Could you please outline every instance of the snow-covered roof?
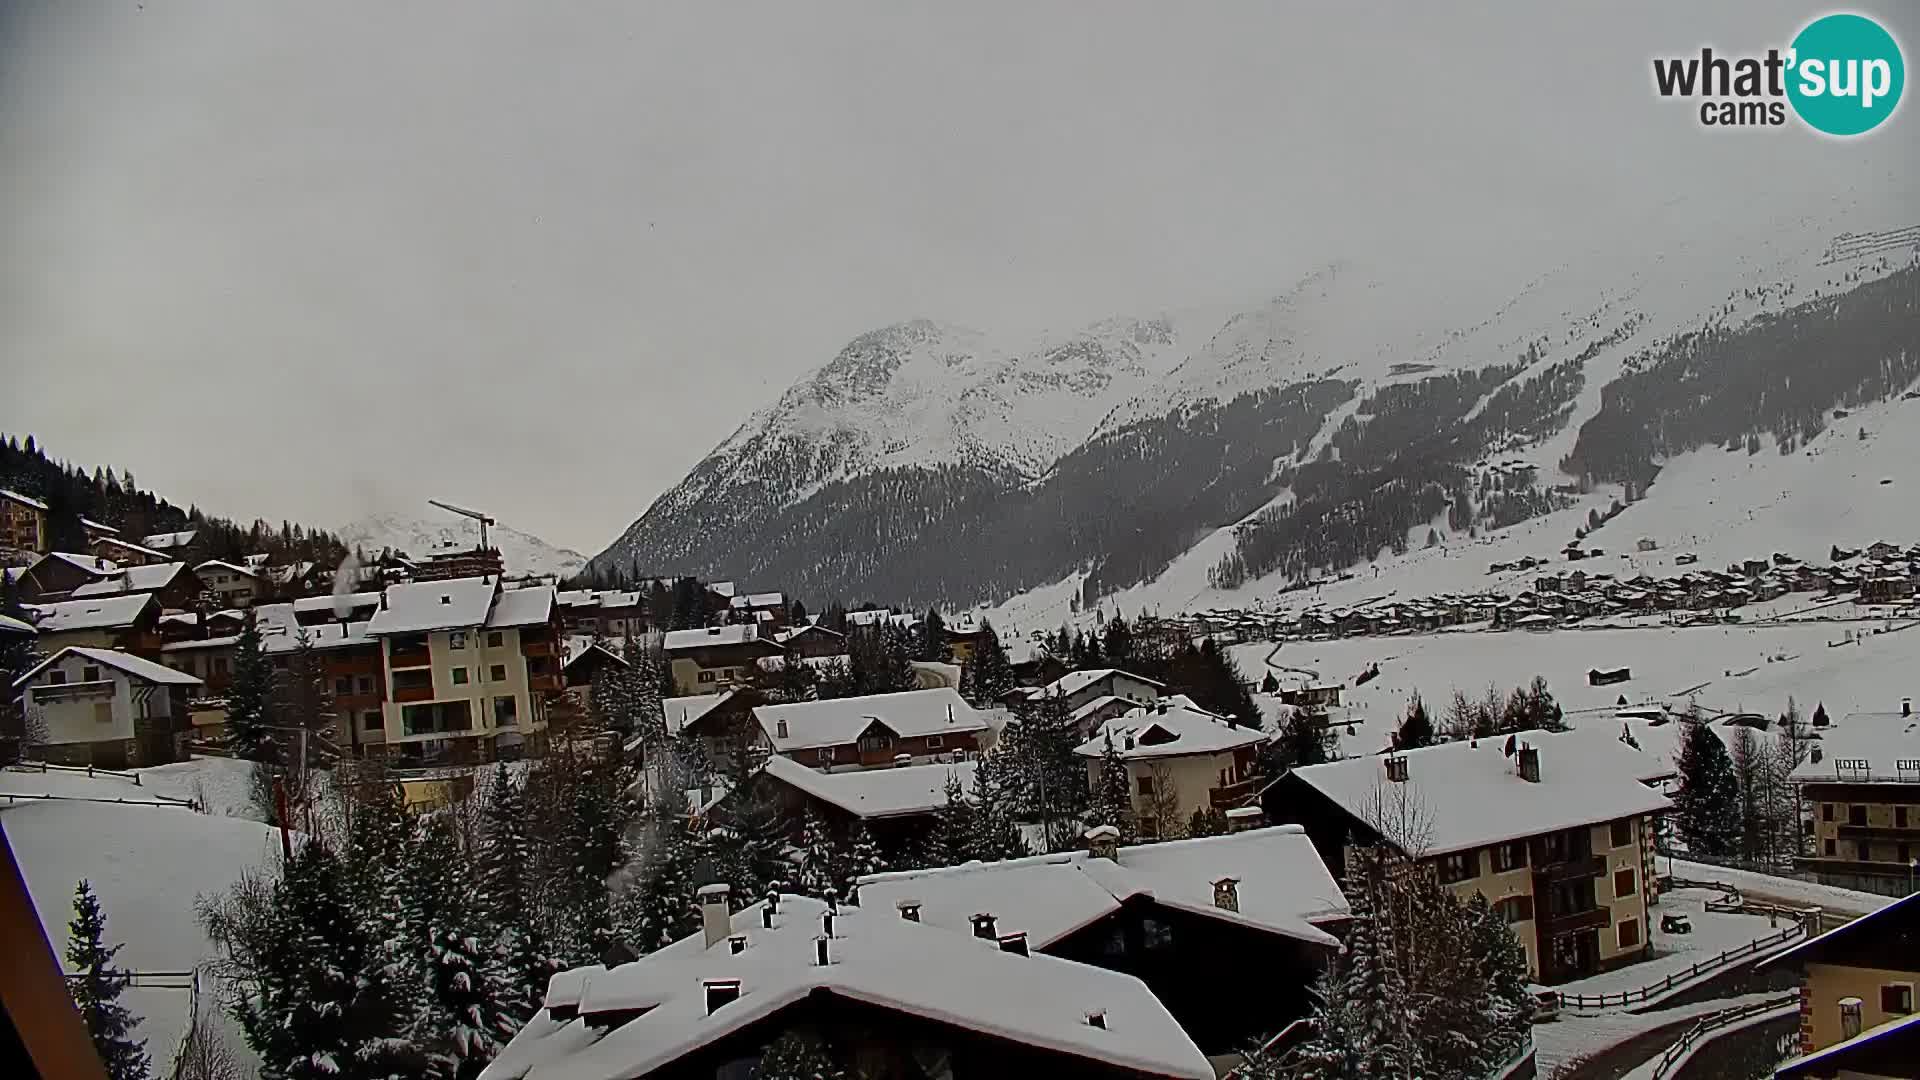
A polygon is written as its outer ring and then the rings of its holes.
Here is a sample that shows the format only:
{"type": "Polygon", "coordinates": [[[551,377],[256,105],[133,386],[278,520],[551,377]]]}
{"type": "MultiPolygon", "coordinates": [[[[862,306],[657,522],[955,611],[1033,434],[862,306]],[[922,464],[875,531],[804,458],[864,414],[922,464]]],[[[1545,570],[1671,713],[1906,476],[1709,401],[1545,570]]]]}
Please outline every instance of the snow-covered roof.
{"type": "Polygon", "coordinates": [[[293,610],[298,613],[325,612],[331,615],[336,612],[336,605],[343,602],[350,611],[354,609],[370,609],[378,606],[381,594],[377,592],[355,592],[339,596],[333,595],[298,598],[292,601],[293,610]]]}
{"type": "Polygon", "coordinates": [[[1224,753],[1264,741],[1267,735],[1257,727],[1237,727],[1214,715],[1198,709],[1184,702],[1170,704],[1163,712],[1158,708],[1138,708],[1105,721],[1085,743],[1075,749],[1075,753],[1084,757],[1104,756],[1109,735],[1116,752],[1124,759],[1151,759],[1198,754],[1224,753]]]}
{"type": "Polygon", "coordinates": [[[46,503],[40,500],[9,489],[0,489],[0,497],[29,507],[44,512],[49,511],[46,503]]]}
{"type": "Polygon", "coordinates": [[[729,606],[736,609],[749,609],[772,608],[784,606],[785,602],[784,594],[778,592],[767,592],[732,596],[729,606]]]}
{"type": "Polygon", "coordinates": [[[143,537],[140,542],[142,546],[157,550],[165,550],[177,547],[184,547],[192,544],[197,537],[197,530],[189,530],[153,534],[143,537]]]}
{"type": "Polygon", "coordinates": [[[1114,859],[1097,858],[1084,851],[926,870],[876,874],[859,879],[861,906],[890,912],[902,901],[920,904],[922,922],[966,934],[972,914],[993,913],[1001,933],[1025,931],[1033,948],[1043,949],[1118,909],[1123,901],[1142,895],[1167,906],[1333,948],[1339,943],[1320,925],[1347,919],[1349,904],[1308,837],[1299,826],[1278,826],[1225,835],[1119,848],[1114,859]],[[1213,884],[1223,878],[1235,878],[1239,912],[1226,911],[1215,905],[1213,884]]]}
{"type": "Polygon", "coordinates": [[[160,590],[173,584],[187,569],[184,563],[169,562],[157,564],[129,566],[117,573],[76,587],[70,595],[75,599],[160,590]]]}
{"type": "Polygon", "coordinates": [[[248,577],[256,576],[256,567],[239,565],[227,561],[210,559],[196,565],[193,569],[197,572],[205,571],[209,569],[220,569],[225,570],[248,577]]]}
{"type": "Polygon", "coordinates": [[[1819,761],[1810,756],[1793,770],[1790,778],[1797,782],[1903,783],[1920,785],[1920,716],[1889,715],[1868,717],[1851,713],[1842,725],[1825,729],[1818,744],[1819,761]]]}
{"type": "Polygon", "coordinates": [[[886,624],[902,629],[908,629],[919,623],[920,617],[912,613],[895,614],[884,609],[871,609],[846,613],[846,624],[851,627],[872,627],[886,624]]]}
{"type": "Polygon", "coordinates": [[[143,557],[167,558],[162,552],[120,539],[116,536],[104,535],[95,539],[93,543],[109,545],[117,549],[128,551],[143,557]]]}
{"type": "Polygon", "coordinates": [[[1920,1043],[1920,1014],[1896,1017],[1817,1051],[1786,1061],[1775,1067],[1773,1075],[1784,1080],[1796,1080],[1801,1077],[1823,1077],[1828,1076],[1865,1077],[1879,1075],[1879,1070],[1909,1051],[1920,1053],[1913,1044],[1920,1043]]]}
{"type": "Polygon", "coordinates": [[[302,626],[293,618],[294,604],[281,603],[255,608],[256,624],[260,634],[262,651],[271,654],[293,652],[299,648],[301,634],[304,630],[309,647],[320,650],[373,644],[374,640],[368,633],[369,621],[357,621],[344,624],[335,621],[302,626]]]}
{"type": "Polygon", "coordinates": [[[774,640],[779,643],[784,644],[803,634],[812,633],[829,635],[836,638],[844,638],[844,634],[827,627],[810,622],[801,626],[788,628],[775,633],[774,640]]]}
{"type": "Polygon", "coordinates": [[[566,657],[562,665],[563,671],[570,668],[577,662],[592,653],[600,653],[618,663],[623,667],[630,666],[625,657],[619,652],[597,641],[589,641],[582,648],[566,650],[566,657]]]}
{"type": "Polygon", "coordinates": [[[1421,854],[1435,855],[1672,809],[1671,802],[1639,781],[1623,756],[1600,757],[1592,752],[1599,743],[1536,730],[1517,733],[1514,741],[1540,750],[1540,782],[1529,782],[1519,775],[1515,758],[1504,755],[1505,738],[1449,743],[1407,751],[1396,756],[1408,762],[1409,778],[1401,783],[1387,779],[1383,757],[1372,756],[1297,768],[1289,774],[1314,788],[1359,821],[1373,825],[1383,802],[1390,809],[1402,795],[1428,828],[1421,854]]]}
{"type": "Polygon", "coordinates": [[[14,680],[13,685],[16,689],[25,685],[41,671],[70,655],[77,655],[89,661],[115,668],[133,677],[152,683],[180,685],[199,685],[202,681],[188,673],[180,672],[149,660],[120,651],[76,646],[68,646],[14,680]]]}
{"type": "Polygon", "coordinates": [[[1837,940],[1860,939],[1860,943],[1873,942],[1877,936],[1890,936],[1890,928],[1897,928],[1904,915],[1893,915],[1897,911],[1920,910],[1920,892],[1890,902],[1885,906],[1861,916],[1833,929],[1799,943],[1785,951],[1763,960],[1757,967],[1774,967],[1817,957],[1837,940]]]}
{"type": "Polygon", "coordinates": [[[768,758],[763,767],[767,775],[860,818],[871,819],[930,813],[945,805],[945,794],[948,778],[957,779],[963,791],[971,789],[976,763],[971,761],[832,772],[822,772],[777,755],[768,758]]]}
{"type": "Polygon", "coordinates": [[[114,536],[118,535],[119,529],[83,516],[79,519],[83,528],[114,536]]]}
{"type": "Polygon", "coordinates": [[[842,906],[835,918],[826,967],[813,962],[827,905],[808,897],[783,896],[770,929],[763,928],[761,902],[731,916],[729,930],[748,942],[736,955],[725,941],[709,947],[699,933],[626,965],[557,974],[549,985],[549,1005],[578,987],[579,1017],[562,1023],[543,1012],[531,1020],[482,1074],[486,1080],[618,1080],[650,1074],[819,993],[1126,1070],[1185,1080],[1210,1080],[1215,1075],[1205,1056],[1144,983],[1135,977],[1051,957],[1003,952],[998,944],[903,920],[892,910],[842,906]],[[704,982],[715,979],[738,980],[740,997],[709,1012],[704,982]],[[603,1036],[588,1028],[586,1017],[597,1012],[643,1011],[603,1036]],[[1089,1012],[1105,1011],[1104,1027],[1088,1023],[1089,1012]]]}
{"type": "Polygon", "coordinates": [[[1163,688],[1163,684],[1156,680],[1114,668],[1097,669],[1069,672],[1044,688],[1045,694],[1064,696],[1070,696],[1090,685],[1113,675],[1123,675],[1136,681],[1158,688],[1163,688]]]}
{"type": "Polygon", "coordinates": [[[876,721],[900,738],[980,732],[989,729],[988,721],[952,688],[940,688],[807,702],[760,706],[754,709],[755,718],[778,754],[811,748],[843,745],[855,742],[876,721]]]}
{"type": "Polygon", "coordinates": [[[36,627],[32,624],[8,616],[0,615],[0,632],[32,635],[38,632],[36,627]]]}
{"type": "Polygon", "coordinates": [[[730,624],[723,626],[667,631],[663,637],[663,648],[669,652],[696,648],[744,644],[758,640],[765,640],[770,647],[778,647],[776,642],[760,637],[757,626],[750,624],[730,624]]]}
{"type": "Polygon", "coordinates": [[[663,698],[662,705],[666,724],[669,734],[677,734],[688,725],[695,722],[740,691],[731,689],[720,693],[663,698]]]}
{"type": "Polygon", "coordinates": [[[118,564],[102,557],[81,553],[61,552],[50,552],[34,562],[36,566],[45,561],[51,560],[66,563],[96,578],[105,577],[119,572],[120,568],[118,564]]]}
{"type": "Polygon", "coordinates": [[[550,586],[535,586],[500,591],[484,624],[489,628],[498,629],[544,624],[551,620],[554,608],[555,590],[550,586]]]}
{"type": "Polygon", "coordinates": [[[140,593],[128,595],[76,600],[30,606],[38,631],[43,634],[92,629],[107,629],[128,626],[134,623],[148,607],[156,603],[151,594],[140,593]]]}
{"type": "Polygon", "coordinates": [[[385,605],[371,620],[370,631],[374,636],[419,633],[435,630],[478,627],[486,623],[499,587],[495,578],[466,578],[394,584],[385,590],[385,605]]]}

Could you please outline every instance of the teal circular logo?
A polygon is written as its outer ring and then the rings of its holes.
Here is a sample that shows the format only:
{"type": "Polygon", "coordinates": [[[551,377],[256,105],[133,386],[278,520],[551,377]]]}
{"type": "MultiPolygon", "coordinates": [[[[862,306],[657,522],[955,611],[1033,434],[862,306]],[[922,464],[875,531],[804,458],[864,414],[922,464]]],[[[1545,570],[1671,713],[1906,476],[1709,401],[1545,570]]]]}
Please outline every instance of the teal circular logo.
{"type": "Polygon", "coordinates": [[[1904,62],[1899,46],[1890,33],[1875,21],[1854,13],[1827,15],[1806,25],[1793,40],[1787,95],[1796,113],[1811,127],[1830,136],[1852,136],[1867,133],[1884,122],[1897,107],[1904,85],[1904,62]]]}

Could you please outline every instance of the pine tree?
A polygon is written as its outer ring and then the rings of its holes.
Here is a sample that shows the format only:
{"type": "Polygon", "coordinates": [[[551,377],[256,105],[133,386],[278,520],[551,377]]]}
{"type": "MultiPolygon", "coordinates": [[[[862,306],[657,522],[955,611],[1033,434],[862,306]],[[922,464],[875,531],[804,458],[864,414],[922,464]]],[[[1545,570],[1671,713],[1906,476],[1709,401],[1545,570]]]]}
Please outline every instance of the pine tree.
{"type": "Polygon", "coordinates": [[[1413,695],[1404,718],[1397,733],[1397,749],[1408,750],[1433,745],[1435,736],[1434,725],[1417,690],[1413,695]]]}
{"type": "Polygon", "coordinates": [[[1131,628],[1117,611],[1114,616],[1107,624],[1103,635],[1102,650],[1107,663],[1118,668],[1127,669],[1135,661],[1134,636],[1131,628]]]}
{"type": "Polygon", "coordinates": [[[143,1080],[148,1076],[149,1064],[144,1041],[130,1038],[139,1021],[118,1000],[132,979],[112,963],[122,945],[104,945],[105,917],[86,879],[77,883],[65,956],[71,975],[67,985],[97,1053],[111,1080],[143,1080]]]}
{"type": "Polygon", "coordinates": [[[849,838],[840,895],[853,903],[858,903],[858,881],[861,877],[885,872],[888,867],[877,843],[863,820],[856,820],[849,838]]]}
{"type": "Polygon", "coordinates": [[[1223,812],[1215,808],[1203,807],[1195,809],[1187,825],[1186,836],[1190,838],[1225,835],[1228,831],[1228,824],[1223,812]]]}
{"type": "Polygon", "coordinates": [[[928,841],[926,856],[929,865],[937,867],[958,865],[973,858],[973,808],[969,803],[956,773],[950,771],[945,782],[945,801],[936,813],[935,824],[928,841]]]}
{"type": "Polygon", "coordinates": [[[227,694],[226,739],[236,756],[255,761],[269,760],[272,748],[272,733],[269,729],[269,709],[274,693],[273,670],[262,649],[262,641],[253,612],[249,610],[244,619],[242,630],[235,643],[231,682],[227,694]]]}
{"type": "Polygon", "coordinates": [[[989,862],[1024,857],[1030,853],[1004,798],[1005,789],[993,756],[977,763],[974,779],[969,857],[989,862]]]}
{"type": "Polygon", "coordinates": [[[840,1061],[824,1041],[812,1033],[789,1030],[768,1045],[751,1074],[753,1080],[850,1080],[853,1074],[840,1061]]]}
{"type": "Polygon", "coordinates": [[[1135,837],[1135,815],[1133,811],[1130,774],[1114,743],[1110,732],[1105,735],[1099,776],[1091,797],[1086,819],[1089,827],[1109,825],[1120,830],[1122,843],[1132,843],[1135,837]]]}
{"type": "Polygon", "coordinates": [[[1505,1063],[1524,1047],[1529,1036],[1534,1006],[1525,952],[1501,911],[1493,907],[1482,893],[1476,892],[1465,905],[1467,954],[1478,960],[1483,997],[1477,1011],[1485,1027],[1481,1036],[1488,1048],[1482,1075],[1505,1063]]]}
{"type": "Polygon", "coordinates": [[[1740,791],[1731,760],[1723,743],[1704,722],[1684,721],[1686,728],[1676,766],[1681,789],[1674,795],[1676,828],[1693,853],[1721,856],[1733,853],[1741,837],[1740,791]]]}
{"type": "Polygon", "coordinates": [[[642,862],[642,875],[634,890],[640,895],[641,923],[638,937],[629,929],[625,935],[641,954],[653,951],[686,936],[698,928],[694,874],[694,862],[697,852],[693,840],[677,822],[656,823],[657,834],[647,856],[642,862]]]}
{"type": "Polygon", "coordinates": [[[796,883],[798,893],[823,900],[842,883],[841,860],[832,836],[824,820],[810,804],[803,815],[801,836],[799,842],[799,864],[796,883]]]}
{"type": "Polygon", "coordinates": [[[1285,766],[1297,768],[1326,762],[1332,759],[1331,739],[1328,732],[1303,709],[1294,709],[1286,718],[1276,741],[1278,755],[1285,766]]]}
{"type": "Polygon", "coordinates": [[[438,1076],[469,1080],[494,1058],[515,1029],[517,995],[511,981],[508,956],[489,931],[478,892],[479,880],[458,845],[449,817],[438,814],[426,824],[421,844],[421,861],[431,868],[431,902],[425,929],[427,1004],[415,1040],[428,1049],[438,1076]]]}
{"type": "Polygon", "coordinates": [[[915,658],[924,662],[947,662],[951,660],[951,644],[948,640],[944,621],[936,609],[929,609],[926,614],[918,631],[915,658]]]}
{"type": "Polygon", "coordinates": [[[483,815],[483,829],[477,860],[476,896],[495,944],[503,953],[510,993],[504,1007],[517,1023],[530,1019],[542,1003],[548,981],[558,968],[542,932],[535,900],[537,891],[530,878],[533,861],[532,842],[526,827],[527,810],[521,787],[513,782],[504,763],[497,766],[483,815]]]}
{"type": "Polygon", "coordinates": [[[992,706],[1015,685],[1013,670],[1006,653],[990,621],[983,619],[980,625],[979,639],[971,656],[962,673],[961,694],[973,705],[983,708],[992,706]]]}

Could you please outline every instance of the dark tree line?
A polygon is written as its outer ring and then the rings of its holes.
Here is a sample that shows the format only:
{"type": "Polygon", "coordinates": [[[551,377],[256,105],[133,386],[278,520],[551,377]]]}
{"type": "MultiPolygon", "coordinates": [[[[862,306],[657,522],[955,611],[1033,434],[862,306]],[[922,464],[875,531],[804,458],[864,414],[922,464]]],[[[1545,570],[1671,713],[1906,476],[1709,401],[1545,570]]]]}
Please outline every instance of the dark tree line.
{"type": "Polygon", "coordinates": [[[53,550],[83,552],[87,549],[82,517],[119,529],[123,539],[137,543],[141,537],[157,533],[194,529],[205,558],[237,561],[249,554],[268,554],[276,565],[309,560],[325,565],[338,565],[348,554],[345,544],[334,534],[284,520],[277,527],[261,519],[248,524],[207,514],[193,506],[183,509],[138,486],[130,470],[96,466],[90,473],[84,467],[50,458],[30,434],[22,440],[12,434],[0,439],[0,486],[41,500],[48,506],[50,539],[53,550]]]}
{"type": "Polygon", "coordinates": [[[1920,379],[1920,268],[1911,266],[1839,294],[1808,301],[1731,329],[1715,324],[1675,337],[1632,358],[1621,377],[1603,389],[1601,411],[1582,425],[1575,447],[1561,468],[1589,480],[1650,482],[1661,459],[1712,445],[1758,452],[1763,437],[1787,453],[1824,430],[1834,408],[1857,406],[1899,395],[1920,379]]]}

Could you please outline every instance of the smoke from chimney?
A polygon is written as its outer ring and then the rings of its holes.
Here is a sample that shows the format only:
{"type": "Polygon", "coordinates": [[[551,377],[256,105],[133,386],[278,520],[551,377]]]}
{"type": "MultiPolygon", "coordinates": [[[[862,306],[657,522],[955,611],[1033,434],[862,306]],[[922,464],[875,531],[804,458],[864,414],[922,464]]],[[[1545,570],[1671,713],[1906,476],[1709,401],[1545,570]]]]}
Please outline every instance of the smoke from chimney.
{"type": "Polygon", "coordinates": [[[357,583],[360,564],[356,554],[350,551],[334,573],[332,592],[332,610],[338,620],[345,621],[351,613],[351,604],[350,597],[357,583]]]}

